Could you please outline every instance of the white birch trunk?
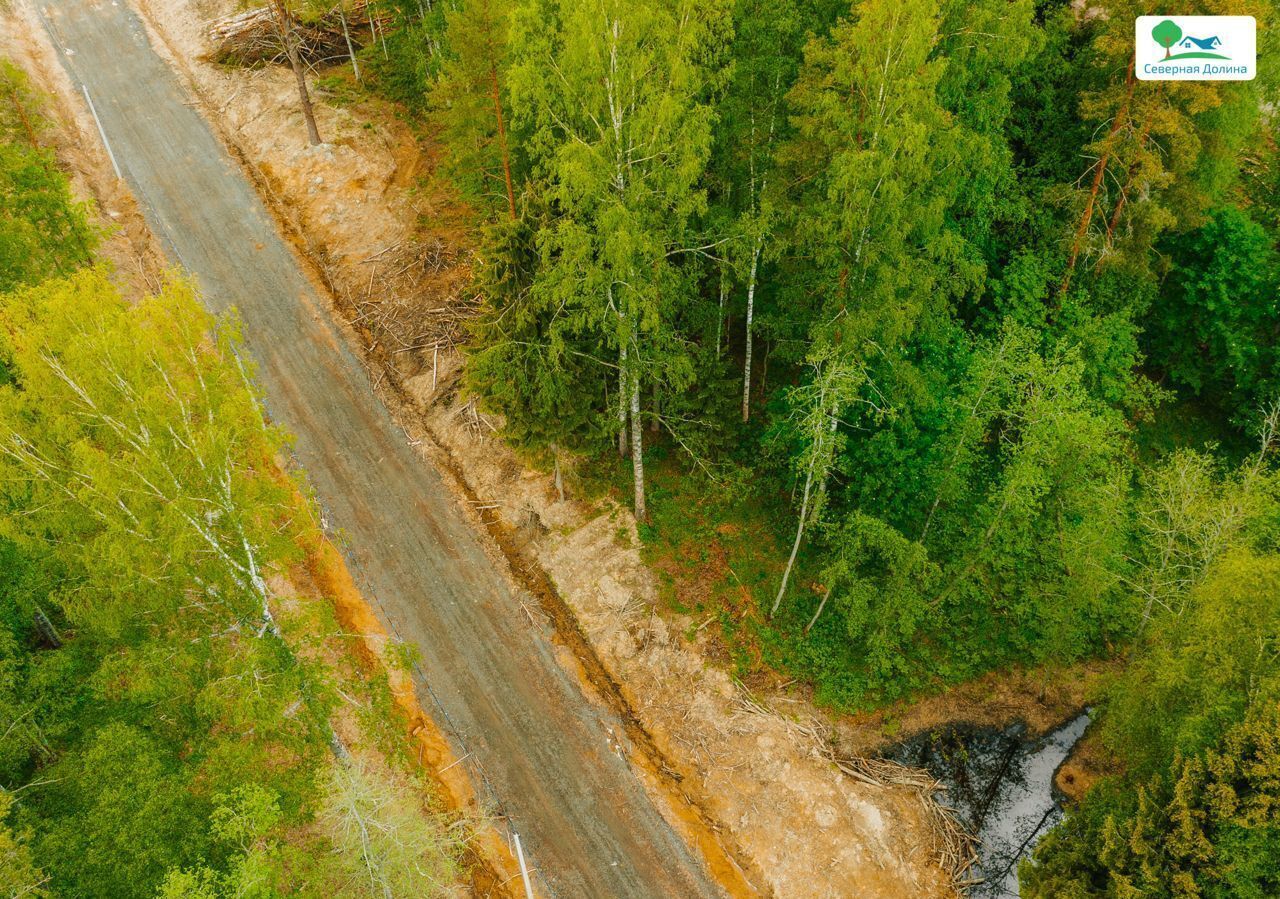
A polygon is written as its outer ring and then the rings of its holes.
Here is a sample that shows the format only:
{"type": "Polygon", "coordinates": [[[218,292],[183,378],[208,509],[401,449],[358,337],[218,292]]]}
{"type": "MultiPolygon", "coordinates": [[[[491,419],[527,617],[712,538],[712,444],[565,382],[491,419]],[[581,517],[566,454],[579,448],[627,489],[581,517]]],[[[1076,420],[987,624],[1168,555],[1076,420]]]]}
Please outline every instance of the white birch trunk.
{"type": "Polygon", "coordinates": [[[770,619],[775,616],[786,590],[791,572],[795,562],[802,539],[807,519],[809,502],[813,480],[813,463],[811,462],[806,478],[797,529],[790,554],[777,595],[769,614],[770,619]]]}
{"type": "Polygon", "coordinates": [[[631,439],[634,497],[634,513],[638,522],[647,521],[647,511],[645,499],[645,488],[643,462],[642,429],[640,422],[640,378],[638,372],[633,371],[629,377],[631,389],[630,403],[631,413],[631,439]]]}
{"type": "Polygon", "coordinates": [[[354,76],[358,83],[361,82],[361,75],[353,44],[349,32],[347,20],[343,6],[339,4],[339,15],[344,37],[353,69],[354,76]]]}
{"type": "Polygon", "coordinates": [[[819,619],[833,591],[832,587],[828,586],[816,611],[804,629],[804,633],[806,637],[819,619]]]}
{"type": "Polygon", "coordinates": [[[758,268],[758,263],[763,239],[762,235],[756,239],[753,250],[748,285],[746,315],[745,353],[742,408],[742,421],[747,422],[749,418],[752,358],[752,331],[754,299],[758,268]]]}
{"type": "MultiPolygon", "coordinates": [[[[825,444],[826,440],[833,439],[838,423],[838,408],[833,406],[829,413],[829,426],[818,430],[810,457],[803,491],[801,508],[795,538],[779,589],[769,615],[770,619],[776,614],[785,593],[807,523],[813,488],[816,480],[819,491],[824,488],[830,464],[826,459],[828,449],[825,444]],[[819,459],[824,459],[821,471],[816,471],[819,459]]],[[[819,395],[819,408],[826,408],[826,389],[819,395]]]]}
{"type": "Polygon", "coordinates": [[[620,458],[626,458],[628,451],[627,427],[628,385],[628,351],[625,342],[619,351],[618,421],[619,425],[618,449],[620,458]]]}

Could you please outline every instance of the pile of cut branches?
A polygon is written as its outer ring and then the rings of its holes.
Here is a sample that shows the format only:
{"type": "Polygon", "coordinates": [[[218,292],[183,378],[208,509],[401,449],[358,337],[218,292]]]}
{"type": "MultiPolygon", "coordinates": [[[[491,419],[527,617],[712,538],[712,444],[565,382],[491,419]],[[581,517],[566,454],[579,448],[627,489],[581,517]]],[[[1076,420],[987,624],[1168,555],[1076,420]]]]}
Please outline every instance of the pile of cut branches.
{"type": "MultiPolygon", "coordinates": [[[[221,64],[244,66],[287,63],[287,55],[275,6],[267,5],[213,20],[205,29],[212,48],[211,58],[221,64]]],[[[293,28],[300,56],[308,65],[319,66],[345,60],[348,56],[347,33],[358,47],[374,25],[367,2],[357,2],[345,10],[341,4],[318,16],[308,20],[294,19],[293,28]]]]}

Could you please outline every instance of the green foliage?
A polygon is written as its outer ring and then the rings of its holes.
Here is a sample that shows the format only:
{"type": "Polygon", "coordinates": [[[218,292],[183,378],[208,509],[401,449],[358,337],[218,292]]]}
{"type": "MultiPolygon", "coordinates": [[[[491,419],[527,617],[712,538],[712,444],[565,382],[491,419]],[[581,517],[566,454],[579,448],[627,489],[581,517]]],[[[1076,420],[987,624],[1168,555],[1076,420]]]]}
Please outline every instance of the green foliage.
{"type": "Polygon", "coordinates": [[[1157,305],[1150,312],[1146,333],[1148,357],[1182,387],[1217,404],[1222,410],[1250,417],[1263,402],[1275,395],[1278,384],[1277,321],[1280,315],[1280,257],[1276,251],[1274,237],[1236,208],[1218,209],[1204,226],[1169,242],[1170,270],[1157,305]]]}
{"type": "Polygon", "coordinates": [[[376,5],[380,13],[390,13],[393,27],[380,27],[377,34],[360,53],[361,70],[374,90],[415,112],[421,113],[428,109],[430,95],[447,47],[444,32],[445,11],[457,8],[457,4],[421,3],[416,0],[380,0],[376,5]]]}
{"type": "Polygon", "coordinates": [[[321,820],[332,833],[339,868],[347,873],[353,896],[367,896],[371,899],[388,896],[444,896],[457,878],[456,847],[447,839],[441,839],[442,823],[423,814],[412,793],[386,781],[357,764],[335,766],[327,779],[321,820]]]}
{"type": "Polygon", "coordinates": [[[892,348],[912,332],[915,320],[926,308],[936,308],[971,282],[976,273],[959,265],[960,237],[946,227],[946,211],[960,186],[958,129],[936,96],[947,61],[931,57],[938,38],[937,6],[929,0],[901,4],[870,2],[859,5],[857,19],[837,23],[828,39],[814,39],[805,49],[805,65],[789,97],[795,136],[779,153],[789,168],[788,180],[805,184],[808,190],[796,200],[791,230],[796,256],[807,263],[789,281],[805,293],[802,302],[813,306],[816,332],[857,355],[869,354],[873,344],[892,348]]]}
{"type": "Polygon", "coordinates": [[[1190,592],[1187,611],[1181,616],[1164,616],[1154,626],[1150,648],[1136,661],[1129,676],[1118,687],[1108,707],[1107,733],[1114,748],[1138,771],[1161,770],[1170,763],[1172,755],[1192,756],[1217,742],[1233,724],[1244,719],[1247,708],[1260,697],[1280,695],[1280,673],[1269,645],[1280,626],[1280,558],[1256,557],[1242,550],[1223,557],[1210,576],[1190,592]],[[1234,614],[1240,607],[1249,609],[1249,615],[1234,614]]]}
{"type": "Polygon", "coordinates": [[[16,66],[7,60],[0,58],[0,142],[8,144],[24,144],[29,148],[36,148],[40,136],[47,128],[48,124],[41,113],[42,99],[30,84],[24,73],[16,66]]]}
{"type": "Polygon", "coordinates": [[[598,358],[603,340],[584,340],[585,321],[546,317],[540,294],[530,289],[541,262],[526,222],[499,221],[485,229],[486,255],[479,282],[489,287],[490,300],[472,328],[476,343],[468,362],[467,377],[470,384],[484,395],[488,407],[505,415],[511,440],[531,448],[558,443],[569,446],[591,446],[606,429],[597,404],[582,402],[582,387],[599,377],[598,358]]]}
{"type": "Polygon", "coordinates": [[[71,271],[88,262],[97,235],[88,222],[86,206],[73,198],[67,178],[56,166],[52,153],[38,143],[47,124],[40,113],[41,98],[33,91],[22,72],[6,60],[0,59],[0,292],[71,271]]]}
{"type": "Polygon", "coordinates": [[[37,899],[43,899],[51,894],[44,887],[46,879],[35,864],[25,834],[17,833],[9,826],[8,819],[14,800],[9,792],[0,787],[0,892],[11,897],[27,896],[37,899]]]}
{"type": "Polygon", "coordinates": [[[40,807],[50,810],[35,844],[60,887],[82,897],[116,897],[160,880],[168,868],[199,852],[203,842],[196,836],[205,808],[193,792],[175,754],[137,726],[113,722],[96,731],[78,754],[61,761],[47,773],[58,780],[41,796],[40,807]]]}
{"type": "Polygon", "coordinates": [[[1274,851],[1280,832],[1280,669],[1274,648],[1280,632],[1280,555],[1276,551],[1277,474],[1267,464],[1276,439],[1277,412],[1265,420],[1261,450],[1238,470],[1223,476],[1211,458],[1185,450],[1149,476],[1140,518],[1147,537],[1134,585],[1146,600],[1146,628],[1127,672],[1112,688],[1102,720],[1104,741],[1125,764],[1125,774],[1090,795],[1036,850],[1034,863],[1023,867],[1024,895],[1035,897],[1096,897],[1268,896],[1280,886],[1280,858],[1274,851]]]}
{"type": "Polygon", "coordinates": [[[909,2],[737,4],[731,10],[651,2],[622,8],[528,0],[464,5],[446,15],[436,118],[456,159],[487,187],[460,180],[485,220],[477,279],[487,306],[475,324],[467,381],[533,457],[600,452],[611,435],[631,450],[637,513],[644,515],[641,422],[654,424],[711,484],[741,463],[758,481],[744,492],[787,490],[797,517],[779,538],[778,590],[753,590],[780,658],[817,680],[822,697],[845,707],[874,703],[1018,661],[1072,660],[1116,646],[1140,629],[1147,600],[1130,587],[1146,541],[1131,428],[1166,399],[1143,366],[1215,385],[1223,410],[1261,401],[1269,388],[1274,238],[1234,208],[1243,188],[1265,206],[1268,156],[1256,109],[1266,85],[1140,85],[1125,72],[1133,38],[1125,15],[1080,16],[1065,4],[909,2]],[[736,422],[733,371],[747,346],[765,352],[746,393],[747,412],[762,393],[764,412],[745,427],[736,422]],[[507,155],[517,209],[501,201],[496,110],[510,110],[507,155]],[[1201,321],[1205,298],[1239,290],[1252,299],[1201,321]],[[739,322],[749,299],[755,316],[749,336],[739,322]]]}
{"type": "Polygon", "coordinates": [[[1130,793],[1108,788],[1092,794],[1083,809],[1070,815],[1063,826],[1047,834],[1036,850],[1034,862],[1024,863],[1021,870],[1022,895],[1034,899],[1103,899],[1206,897],[1213,899],[1262,899],[1280,890],[1280,761],[1280,705],[1272,692],[1270,700],[1259,702],[1255,711],[1201,753],[1175,757],[1166,771],[1152,776],[1130,793]]]}
{"type": "MultiPolygon", "coordinates": [[[[0,651],[0,785],[21,785],[21,802],[11,817],[57,894],[78,896],[163,895],[237,896],[324,895],[352,866],[330,836],[310,829],[327,800],[314,774],[331,764],[332,669],[293,652],[282,631],[317,627],[308,609],[266,584],[300,558],[300,540],[312,532],[302,487],[276,468],[285,445],[282,433],[266,423],[231,318],[214,319],[202,309],[189,285],[174,280],[157,294],[128,304],[101,270],[0,296],[0,334],[14,377],[0,392],[0,651]]],[[[438,891],[456,876],[457,843],[434,816],[421,813],[413,785],[387,786],[415,840],[388,864],[388,877],[414,880],[427,869],[438,891]]]]}
{"type": "Polygon", "coordinates": [[[219,330],[182,283],[128,305],[101,272],[93,270],[0,297],[0,317],[14,381],[0,390],[0,461],[5,483],[0,527],[9,552],[21,560],[0,586],[7,640],[15,651],[1,701],[18,750],[6,742],[4,780],[31,780],[22,808],[38,853],[58,892],[87,896],[115,896],[153,890],[171,868],[191,863],[208,849],[203,823],[210,813],[209,790],[240,783],[279,752],[294,760],[273,775],[297,813],[307,766],[326,745],[309,717],[288,720],[284,709],[313,690],[310,673],[264,627],[266,569],[294,557],[293,493],[271,467],[281,437],[263,424],[254,390],[236,356],[234,329],[225,321],[219,330]],[[52,652],[33,652],[36,634],[27,622],[37,608],[56,620],[69,643],[52,652]]]}
{"type": "Polygon", "coordinates": [[[638,5],[609,2],[563,5],[550,2],[518,5],[510,38],[512,63],[507,81],[513,134],[519,135],[524,172],[518,192],[537,191],[522,220],[490,229],[482,282],[493,287],[480,329],[472,382],[506,415],[516,435],[554,446],[581,446],[599,434],[624,429],[630,416],[636,512],[644,518],[642,387],[675,398],[693,384],[696,354],[678,328],[693,296],[690,263],[700,257],[694,219],[706,211],[706,196],[697,184],[710,153],[714,62],[721,55],[730,22],[723,6],[679,2],[638,5]],[[607,399],[615,371],[618,377],[612,400],[607,399]]]}
{"type": "Polygon", "coordinates": [[[446,169],[453,183],[462,189],[463,195],[491,218],[511,214],[506,184],[513,167],[508,136],[510,103],[505,83],[510,51],[508,44],[512,17],[511,0],[472,0],[444,12],[448,47],[430,97],[446,148],[450,151],[446,169]]]}
{"type": "Polygon", "coordinates": [[[58,274],[64,274],[87,262],[96,237],[87,222],[85,207],[72,198],[67,178],[55,167],[50,152],[13,143],[0,143],[0,293],[58,274]]]}
{"type": "Polygon", "coordinates": [[[903,681],[919,681],[920,655],[911,650],[933,614],[929,600],[939,585],[939,569],[929,561],[926,549],[917,542],[911,541],[882,520],[853,511],[840,525],[838,531],[827,538],[833,547],[834,559],[822,572],[825,583],[836,593],[835,605],[843,621],[846,639],[863,661],[872,690],[903,681]]]}
{"type": "Polygon", "coordinates": [[[1132,605],[1119,584],[1127,569],[1126,497],[1130,472],[1119,416],[1090,397],[1082,382],[1083,367],[1076,353],[1041,354],[1030,331],[1012,326],[998,340],[984,341],[953,357],[952,403],[933,408],[918,402],[871,436],[849,444],[841,473],[851,481],[838,508],[852,508],[820,539],[833,560],[821,574],[843,619],[813,628],[814,652],[797,651],[830,674],[841,670],[841,691],[827,696],[846,706],[885,701],[938,680],[950,681],[1013,662],[1069,661],[1099,650],[1103,641],[1121,635],[1132,620],[1132,605]],[[874,577],[863,574],[846,582],[847,572],[870,569],[874,577]]]}
{"type": "Polygon", "coordinates": [[[37,551],[74,572],[75,584],[58,598],[72,620],[117,635],[147,616],[177,614],[189,601],[170,585],[203,584],[199,610],[215,623],[260,628],[271,625],[262,560],[287,561],[300,523],[291,509],[291,487],[276,475],[273,461],[283,445],[282,434],[266,425],[246,367],[237,354],[235,322],[215,322],[200,308],[189,285],[174,281],[158,294],[129,306],[101,271],[88,271],[72,278],[0,297],[0,320],[6,325],[5,350],[17,384],[0,390],[0,467],[31,513],[9,523],[2,534],[44,545],[37,551]]]}
{"type": "Polygon", "coordinates": [[[280,877],[281,850],[275,838],[283,815],[275,795],[260,785],[246,784],[213,798],[216,805],[210,819],[209,832],[213,842],[232,851],[232,856],[224,871],[205,865],[186,868],[170,868],[156,893],[161,899],[178,899],[189,896],[201,899],[272,899],[279,895],[271,883],[280,877]]]}

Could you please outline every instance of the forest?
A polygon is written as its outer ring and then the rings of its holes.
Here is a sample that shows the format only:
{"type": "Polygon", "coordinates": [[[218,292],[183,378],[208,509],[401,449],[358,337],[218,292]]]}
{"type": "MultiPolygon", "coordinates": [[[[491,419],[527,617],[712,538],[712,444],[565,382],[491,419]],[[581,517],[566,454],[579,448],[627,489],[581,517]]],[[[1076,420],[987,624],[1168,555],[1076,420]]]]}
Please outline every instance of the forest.
{"type": "MultiPolygon", "coordinates": [[[[1110,769],[1021,868],[1022,895],[1036,899],[1280,896],[1280,145],[1277,141],[1277,9],[1271,0],[1198,1],[1180,13],[1255,16],[1260,74],[1252,81],[1146,82],[1135,77],[1133,21],[1146,4],[1012,0],[379,0],[359,7],[382,24],[360,50],[347,38],[356,87],[396,103],[441,161],[435,177],[467,210],[480,312],[469,322],[465,383],[524,457],[578,496],[616,498],[632,508],[646,558],[677,581],[697,569],[709,540],[729,544],[731,586],[686,609],[714,619],[737,673],[765,666],[811,686],[819,703],[841,713],[876,709],[1016,668],[1068,679],[1079,663],[1108,659],[1114,672],[1091,700],[1110,769]]],[[[281,473],[289,437],[265,419],[233,318],[205,314],[192,285],[173,275],[148,298],[125,297],[98,254],[105,235],[49,151],[41,99],[14,67],[2,65],[0,94],[0,890],[23,896],[431,895],[460,877],[459,829],[396,786],[417,787],[385,680],[360,675],[330,609],[279,574],[305,571],[318,528],[303,478],[281,473]],[[351,754],[336,733],[352,715],[376,751],[351,754]]],[[[274,0],[302,23],[330,13],[333,3],[274,0]]]]}
{"type": "Polygon", "coordinates": [[[1269,896],[1280,892],[1280,513],[1275,451],[1280,434],[1280,149],[1276,146],[1275,7],[1267,1],[1195,3],[1183,13],[1253,15],[1258,22],[1260,74],[1254,81],[1142,82],[1134,74],[1134,20],[1147,6],[1024,0],[699,0],[468,0],[436,4],[397,0],[392,24],[362,59],[368,85],[403,105],[443,152],[444,177],[473,213],[476,280],[485,308],[471,326],[466,382],[526,456],[585,494],[611,493],[632,506],[648,553],[694,566],[698,541],[746,528],[733,575],[750,599],[712,606],[739,665],[770,664],[812,684],[820,701],[838,710],[867,709],[1017,666],[1069,675],[1073,662],[1111,658],[1119,667],[1096,702],[1103,742],[1116,768],[1040,846],[1021,877],[1027,897],[1269,896]]]}
{"type": "Polygon", "coordinates": [[[288,437],[264,419],[250,364],[241,357],[237,322],[205,313],[191,284],[174,274],[150,297],[125,296],[99,249],[107,235],[92,207],[78,199],[56,159],[45,102],[16,67],[0,59],[0,894],[9,897],[164,897],[168,899],[223,899],[227,897],[448,895],[461,876],[464,832],[435,807],[411,762],[403,720],[385,677],[370,676],[353,654],[350,635],[311,582],[320,532],[304,480],[281,469],[288,437]]]}

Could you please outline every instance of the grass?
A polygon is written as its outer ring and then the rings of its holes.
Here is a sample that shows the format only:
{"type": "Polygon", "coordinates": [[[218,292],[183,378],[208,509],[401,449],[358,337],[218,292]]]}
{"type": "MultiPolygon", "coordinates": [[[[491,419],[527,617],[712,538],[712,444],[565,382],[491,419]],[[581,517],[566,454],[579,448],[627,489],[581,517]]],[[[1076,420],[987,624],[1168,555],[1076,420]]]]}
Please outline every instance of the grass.
{"type": "MultiPolygon", "coordinates": [[[[870,663],[847,632],[836,597],[810,634],[803,630],[819,604],[822,589],[817,556],[808,539],[802,545],[788,590],[775,619],[768,618],[794,535],[796,510],[786,484],[748,480],[730,470],[719,483],[692,469],[682,451],[657,441],[645,452],[649,522],[638,526],[642,559],[657,577],[661,610],[690,619],[683,632],[713,662],[756,691],[795,681],[812,688],[814,702],[841,712],[864,712],[916,701],[1006,665],[996,648],[965,643],[956,632],[926,628],[905,651],[912,661],[898,679],[888,681],[870,671],[870,663]],[[960,642],[947,642],[947,632],[960,642]]],[[[578,471],[587,495],[608,495],[625,508],[631,504],[631,466],[608,451],[578,471]]],[[[1154,452],[1161,441],[1209,439],[1212,435],[1179,428],[1179,417],[1153,422],[1146,436],[1154,452]]],[[[630,546],[630,529],[620,529],[620,542],[630,546]]]]}
{"type": "MultiPolygon", "coordinates": [[[[796,678],[810,680],[814,672],[799,662],[803,654],[795,651],[804,637],[801,629],[819,600],[806,571],[811,560],[803,547],[782,610],[775,621],[766,620],[789,552],[795,521],[789,495],[776,485],[748,483],[730,470],[716,483],[701,472],[687,470],[681,452],[657,441],[646,453],[647,501],[650,520],[638,526],[643,560],[658,576],[659,600],[665,611],[691,618],[685,636],[692,641],[702,639],[705,654],[753,688],[796,678]]],[[[631,469],[629,463],[607,453],[581,471],[585,493],[608,496],[625,506],[631,502],[631,469]]]]}

